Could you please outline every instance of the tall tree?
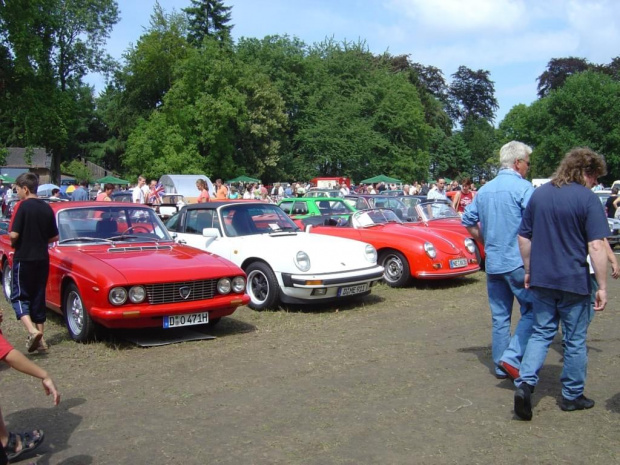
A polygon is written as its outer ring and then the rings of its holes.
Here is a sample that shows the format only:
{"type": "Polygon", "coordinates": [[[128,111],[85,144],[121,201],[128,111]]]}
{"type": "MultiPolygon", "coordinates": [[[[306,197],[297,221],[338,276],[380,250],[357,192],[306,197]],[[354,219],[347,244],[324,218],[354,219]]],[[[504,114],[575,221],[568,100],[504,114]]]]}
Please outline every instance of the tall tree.
{"type": "Polygon", "coordinates": [[[512,109],[500,126],[500,131],[509,136],[516,135],[524,142],[533,146],[532,163],[532,175],[536,177],[546,177],[552,174],[567,151],[576,146],[587,146],[604,155],[609,173],[603,181],[610,182],[617,178],[613,176],[620,171],[620,128],[617,123],[620,119],[620,82],[614,80],[608,75],[591,71],[585,71],[569,77],[561,87],[544,98],[536,101],[525,109],[521,105],[512,109]]]}
{"type": "Polygon", "coordinates": [[[464,66],[460,66],[456,73],[452,75],[453,80],[449,87],[448,94],[449,103],[448,108],[448,112],[454,121],[463,124],[470,118],[482,118],[492,122],[495,117],[495,112],[499,107],[498,103],[495,97],[494,83],[490,78],[490,72],[483,70],[474,71],[464,66]]]}
{"type": "Polygon", "coordinates": [[[538,82],[538,94],[539,98],[545,97],[553,90],[559,89],[564,83],[569,76],[585,71],[591,68],[590,62],[582,58],[572,57],[567,58],[553,58],[548,62],[546,70],[537,78],[538,82]]]}
{"type": "Polygon", "coordinates": [[[197,46],[201,45],[205,37],[210,37],[222,42],[230,40],[230,36],[233,25],[229,24],[231,20],[231,11],[232,7],[226,6],[222,0],[191,0],[191,6],[182,10],[187,14],[189,21],[189,37],[190,42],[197,46]]]}
{"type": "Polygon", "coordinates": [[[115,0],[33,0],[28,2],[0,2],[0,21],[4,42],[12,55],[14,66],[14,85],[16,109],[12,123],[14,139],[22,139],[26,145],[37,145],[46,147],[52,154],[52,175],[56,180],[59,176],[61,157],[71,158],[69,142],[81,138],[81,130],[88,122],[79,120],[67,125],[68,119],[85,113],[81,111],[72,114],[72,110],[85,104],[92,105],[92,98],[83,99],[84,91],[81,80],[89,71],[109,71],[112,61],[104,50],[105,41],[118,18],[118,8],[115,0]]]}

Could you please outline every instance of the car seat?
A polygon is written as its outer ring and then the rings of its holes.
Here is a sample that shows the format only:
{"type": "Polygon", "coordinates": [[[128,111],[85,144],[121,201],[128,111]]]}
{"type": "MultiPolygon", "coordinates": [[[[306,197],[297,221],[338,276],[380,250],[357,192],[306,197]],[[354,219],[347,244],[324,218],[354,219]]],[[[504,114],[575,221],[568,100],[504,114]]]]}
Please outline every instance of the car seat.
{"type": "Polygon", "coordinates": [[[252,226],[250,223],[250,218],[248,212],[243,210],[237,210],[234,214],[232,218],[231,224],[231,228],[232,236],[242,236],[252,234],[252,226]]]}
{"type": "Polygon", "coordinates": [[[106,238],[112,235],[118,231],[118,226],[115,220],[108,218],[104,217],[96,223],[96,231],[97,237],[106,238]]]}

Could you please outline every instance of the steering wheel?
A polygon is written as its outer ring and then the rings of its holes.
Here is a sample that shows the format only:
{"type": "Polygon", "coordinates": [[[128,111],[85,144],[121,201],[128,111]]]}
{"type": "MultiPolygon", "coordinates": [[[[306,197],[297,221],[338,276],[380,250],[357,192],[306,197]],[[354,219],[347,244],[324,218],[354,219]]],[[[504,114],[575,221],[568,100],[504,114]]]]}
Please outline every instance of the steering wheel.
{"type": "Polygon", "coordinates": [[[151,232],[146,226],[142,225],[135,225],[126,229],[122,234],[122,235],[126,235],[130,232],[137,232],[141,231],[147,234],[150,234],[151,232]]]}

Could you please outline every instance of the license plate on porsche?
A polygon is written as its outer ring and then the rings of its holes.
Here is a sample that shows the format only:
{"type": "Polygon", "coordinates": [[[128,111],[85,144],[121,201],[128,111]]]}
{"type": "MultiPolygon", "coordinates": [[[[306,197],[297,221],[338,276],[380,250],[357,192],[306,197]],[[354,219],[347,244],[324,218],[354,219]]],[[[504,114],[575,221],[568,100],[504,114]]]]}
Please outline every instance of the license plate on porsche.
{"type": "Polygon", "coordinates": [[[187,326],[197,325],[201,324],[205,324],[209,322],[209,316],[208,312],[201,312],[203,313],[198,313],[178,315],[166,316],[163,319],[163,328],[173,328],[187,326]]]}
{"type": "Polygon", "coordinates": [[[468,261],[464,258],[460,258],[462,259],[456,259],[450,260],[450,267],[451,269],[456,268],[461,268],[467,266],[468,261]]]}
{"type": "Polygon", "coordinates": [[[341,297],[353,295],[365,292],[368,290],[368,283],[364,283],[364,284],[340,288],[338,291],[338,296],[342,296],[341,297]]]}

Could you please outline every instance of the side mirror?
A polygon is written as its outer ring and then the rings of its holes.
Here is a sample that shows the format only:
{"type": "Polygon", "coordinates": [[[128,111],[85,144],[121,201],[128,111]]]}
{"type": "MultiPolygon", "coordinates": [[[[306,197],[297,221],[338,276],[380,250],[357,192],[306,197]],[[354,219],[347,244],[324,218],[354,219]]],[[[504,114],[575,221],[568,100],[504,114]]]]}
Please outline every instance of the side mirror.
{"type": "Polygon", "coordinates": [[[213,238],[215,239],[221,237],[221,235],[218,229],[216,228],[204,228],[202,232],[203,237],[213,238]]]}

